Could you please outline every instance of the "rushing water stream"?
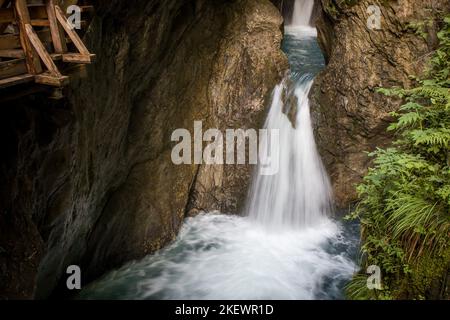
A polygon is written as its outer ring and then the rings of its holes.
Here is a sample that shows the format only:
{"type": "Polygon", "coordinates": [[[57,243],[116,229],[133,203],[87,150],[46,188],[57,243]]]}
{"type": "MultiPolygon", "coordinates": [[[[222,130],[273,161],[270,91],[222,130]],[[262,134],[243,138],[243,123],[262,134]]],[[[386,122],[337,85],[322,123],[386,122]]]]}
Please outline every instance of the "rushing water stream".
{"type": "MultiPolygon", "coordinates": [[[[323,58],[316,41],[314,29],[304,25],[287,27],[284,48],[290,60],[292,75],[275,88],[265,128],[280,130],[280,172],[273,176],[260,176],[255,174],[245,217],[222,215],[218,213],[206,213],[194,218],[187,219],[176,241],[157,253],[112,272],[83,290],[78,298],[87,299],[338,299],[343,298],[343,288],[354,272],[358,246],[358,231],[356,225],[343,223],[336,218],[330,218],[332,211],[329,181],[316,149],[310,117],[308,94],[314,77],[324,66],[323,58]],[[296,118],[291,122],[284,113],[283,91],[297,98],[296,118]]],[[[305,16],[293,21],[307,21],[305,16]]]]}

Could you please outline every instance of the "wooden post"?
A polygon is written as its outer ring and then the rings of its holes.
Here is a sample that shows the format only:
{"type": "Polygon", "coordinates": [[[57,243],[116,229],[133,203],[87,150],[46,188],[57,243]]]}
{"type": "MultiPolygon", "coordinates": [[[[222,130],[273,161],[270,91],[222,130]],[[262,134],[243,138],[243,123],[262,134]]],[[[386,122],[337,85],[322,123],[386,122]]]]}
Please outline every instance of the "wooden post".
{"type": "Polygon", "coordinates": [[[49,71],[35,76],[35,81],[38,83],[60,87],[68,84],[69,80],[68,76],[62,76],[49,53],[47,52],[45,47],[31,25],[26,23],[25,27],[28,37],[33,46],[46,66],[49,71]]]}
{"type": "Polygon", "coordinates": [[[50,24],[50,29],[54,48],[56,53],[67,53],[67,47],[64,34],[62,29],[59,25],[56,17],[55,6],[60,4],[60,0],[46,0],[46,9],[48,17],[50,24]]]}
{"type": "Polygon", "coordinates": [[[62,76],[52,59],[50,55],[46,50],[44,46],[30,24],[25,24],[26,33],[31,43],[41,59],[44,63],[51,75],[57,77],[62,77],[62,76]]]}
{"type": "Polygon", "coordinates": [[[27,0],[15,0],[15,8],[17,23],[19,27],[21,45],[25,53],[25,57],[27,68],[29,73],[35,75],[42,73],[42,67],[37,53],[28,39],[27,34],[26,25],[31,23],[26,1],[27,0]]]}
{"type": "Polygon", "coordinates": [[[69,24],[66,17],[63,12],[61,8],[59,6],[55,6],[56,14],[56,16],[59,22],[62,26],[78,50],[82,55],[90,55],[89,51],[86,47],[83,42],[78,35],[69,24]]]}

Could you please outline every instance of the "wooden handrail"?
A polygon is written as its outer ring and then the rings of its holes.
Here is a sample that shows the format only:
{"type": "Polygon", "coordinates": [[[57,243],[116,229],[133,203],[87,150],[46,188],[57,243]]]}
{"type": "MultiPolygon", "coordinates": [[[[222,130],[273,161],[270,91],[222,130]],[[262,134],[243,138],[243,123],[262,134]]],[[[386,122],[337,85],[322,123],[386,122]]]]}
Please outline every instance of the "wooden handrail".
{"type": "Polygon", "coordinates": [[[60,0],[46,0],[46,9],[50,25],[51,34],[54,47],[56,53],[63,53],[67,52],[67,47],[63,31],[59,25],[56,16],[55,6],[60,4],[60,0]]]}
{"type": "Polygon", "coordinates": [[[27,36],[26,24],[31,24],[31,20],[29,14],[27,5],[25,0],[15,0],[15,10],[19,27],[21,45],[25,53],[25,57],[27,66],[29,73],[34,75],[38,74],[42,72],[42,68],[40,63],[39,58],[35,50],[31,44],[27,36]]]}
{"type": "Polygon", "coordinates": [[[62,76],[49,53],[47,51],[32,27],[31,24],[25,24],[25,27],[27,35],[31,43],[41,59],[49,71],[52,76],[58,77],[58,78],[62,76]]]}
{"type": "Polygon", "coordinates": [[[73,29],[68,22],[67,19],[62,10],[58,5],[55,6],[56,16],[57,18],[60,23],[78,50],[82,55],[89,55],[90,53],[78,35],[73,29]]]}
{"type": "MultiPolygon", "coordinates": [[[[0,0],[0,29],[13,23],[18,26],[18,34],[15,28],[5,33],[0,33],[0,88],[4,88],[9,86],[34,80],[36,83],[60,87],[68,83],[70,77],[62,75],[58,66],[64,67],[66,72],[79,73],[75,70],[81,70],[84,64],[92,63],[95,59],[95,54],[91,54],[76,31],[72,27],[60,6],[62,2],[61,0],[46,0],[38,5],[30,5],[27,0],[0,0]],[[68,52],[67,42],[73,44],[77,50],[73,52],[68,52]],[[74,66],[70,68],[63,63],[82,64],[79,68],[74,66]],[[39,27],[39,31],[35,31],[35,27],[39,27]]],[[[85,12],[92,12],[92,6],[85,6],[85,12]]],[[[72,4],[78,1],[68,1],[72,4]]],[[[64,4],[69,3],[65,0],[64,4]]]]}

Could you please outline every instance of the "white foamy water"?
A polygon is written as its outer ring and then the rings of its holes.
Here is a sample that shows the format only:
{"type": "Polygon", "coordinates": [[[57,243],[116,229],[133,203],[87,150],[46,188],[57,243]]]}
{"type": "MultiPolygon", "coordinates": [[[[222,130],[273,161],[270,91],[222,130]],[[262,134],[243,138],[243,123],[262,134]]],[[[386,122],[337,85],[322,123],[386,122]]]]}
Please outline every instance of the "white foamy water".
{"type": "Polygon", "coordinates": [[[295,0],[293,13],[292,16],[292,24],[290,25],[297,26],[309,26],[314,6],[314,0],[295,0]]]}
{"type": "Polygon", "coordinates": [[[293,36],[298,38],[317,37],[317,29],[313,27],[300,25],[298,26],[292,25],[289,25],[285,26],[285,32],[288,33],[293,36]]]}
{"type": "Polygon", "coordinates": [[[259,299],[313,299],[318,297],[329,298],[339,297],[339,285],[351,276],[354,266],[345,253],[337,254],[325,250],[331,243],[347,246],[339,226],[329,220],[323,220],[313,228],[307,228],[300,232],[288,231],[280,233],[268,231],[247,218],[210,213],[187,219],[177,240],[172,245],[156,254],[111,273],[82,292],[81,298],[96,299],[259,299]]]}
{"type": "MultiPolygon", "coordinates": [[[[254,181],[250,195],[248,211],[249,216],[269,228],[298,228],[312,226],[331,213],[331,187],[315,144],[311,121],[308,95],[313,82],[309,76],[303,76],[292,89],[284,81],[275,88],[272,100],[271,108],[264,127],[269,130],[280,129],[280,141],[279,170],[278,174],[272,176],[256,175],[254,181]],[[292,123],[283,111],[297,107],[296,116],[292,123]],[[289,105],[289,95],[298,100],[296,105],[289,105]]],[[[263,147],[266,142],[262,141],[263,147]]]]}

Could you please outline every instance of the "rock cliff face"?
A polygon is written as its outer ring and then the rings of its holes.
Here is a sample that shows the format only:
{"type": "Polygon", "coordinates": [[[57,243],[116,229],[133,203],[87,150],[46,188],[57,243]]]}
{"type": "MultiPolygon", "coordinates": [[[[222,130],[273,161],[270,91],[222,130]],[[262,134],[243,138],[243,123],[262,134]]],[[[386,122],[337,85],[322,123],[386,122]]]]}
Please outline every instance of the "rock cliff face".
{"type": "Polygon", "coordinates": [[[332,180],[338,207],[346,207],[356,199],[355,184],[359,182],[369,166],[369,159],[364,151],[372,151],[377,146],[384,146],[391,140],[386,131],[390,112],[397,108],[401,101],[394,101],[376,92],[376,88],[397,86],[410,87],[415,82],[409,76],[420,74],[423,70],[429,53],[436,45],[436,27],[432,20],[436,12],[449,6],[449,0],[435,0],[417,1],[409,0],[387,1],[341,1],[321,0],[322,11],[316,21],[319,42],[326,56],[327,67],[316,79],[311,96],[317,142],[332,180]],[[380,30],[369,30],[366,23],[371,15],[368,9],[372,4],[380,8],[381,26],[380,30]],[[428,32],[427,37],[420,36],[420,32],[428,32]]]}
{"type": "Polygon", "coordinates": [[[170,159],[172,149],[171,134],[176,128],[186,128],[192,132],[194,120],[203,121],[203,128],[258,128],[262,123],[267,99],[272,89],[287,69],[287,61],[280,49],[282,17],[269,0],[183,0],[154,1],[96,1],[97,14],[86,37],[87,44],[98,57],[98,62],[88,69],[88,78],[73,82],[64,101],[49,101],[46,96],[35,95],[9,102],[1,107],[0,142],[2,151],[0,202],[0,298],[16,298],[47,297],[65,282],[65,269],[72,264],[80,265],[86,281],[131,259],[139,258],[160,248],[175,237],[186,214],[194,214],[201,210],[219,209],[225,212],[237,213],[245,197],[251,168],[247,166],[174,165],[170,159]]]}

